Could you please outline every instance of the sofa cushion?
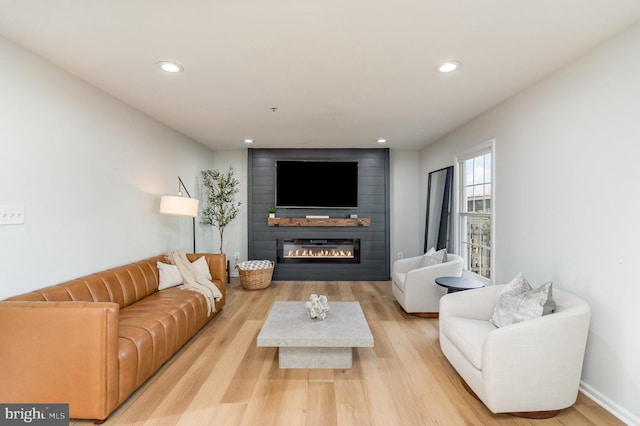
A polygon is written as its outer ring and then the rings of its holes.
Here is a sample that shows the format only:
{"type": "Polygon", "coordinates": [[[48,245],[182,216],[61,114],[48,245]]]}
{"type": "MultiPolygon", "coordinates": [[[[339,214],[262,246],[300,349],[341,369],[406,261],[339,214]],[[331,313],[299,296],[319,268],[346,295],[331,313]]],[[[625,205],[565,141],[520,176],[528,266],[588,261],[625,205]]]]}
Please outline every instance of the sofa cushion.
{"type": "Polygon", "coordinates": [[[126,394],[139,386],[178,350],[208,321],[206,299],[198,293],[174,287],[154,294],[120,311],[119,338],[119,366],[121,373],[121,393],[126,394]]]}
{"type": "Polygon", "coordinates": [[[552,296],[552,283],[548,282],[535,289],[532,288],[524,277],[521,272],[508,283],[502,290],[499,295],[495,305],[494,312],[490,321],[498,327],[506,326],[551,313],[555,310],[556,306],[552,296]]]}
{"type": "Polygon", "coordinates": [[[439,319],[442,323],[442,331],[445,335],[458,349],[473,366],[479,370],[482,370],[482,357],[485,340],[490,332],[496,330],[497,327],[488,321],[451,316],[439,319]]]}

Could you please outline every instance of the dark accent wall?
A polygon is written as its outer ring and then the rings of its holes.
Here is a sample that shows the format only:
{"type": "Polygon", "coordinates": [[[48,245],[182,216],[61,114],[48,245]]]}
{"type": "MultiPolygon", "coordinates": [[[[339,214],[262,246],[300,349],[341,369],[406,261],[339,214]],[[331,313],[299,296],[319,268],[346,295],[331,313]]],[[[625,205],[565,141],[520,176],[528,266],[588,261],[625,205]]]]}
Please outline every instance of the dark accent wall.
{"type": "Polygon", "coordinates": [[[361,262],[357,264],[321,263],[315,264],[296,264],[276,263],[273,280],[362,280],[385,281],[390,279],[389,262],[390,256],[389,149],[249,149],[248,156],[248,259],[264,259],[276,261],[277,239],[292,238],[304,239],[341,238],[359,238],[361,242],[361,262]],[[277,211],[277,217],[304,217],[308,215],[327,215],[331,217],[344,218],[354,213],[363,218],[371,218],[371,227],[267,227],[268,206],[275,203],[275,188],[276,164],[278,160],[358,161],[358,207],[346,209],[326,209],[282,208],[277,211]]]}

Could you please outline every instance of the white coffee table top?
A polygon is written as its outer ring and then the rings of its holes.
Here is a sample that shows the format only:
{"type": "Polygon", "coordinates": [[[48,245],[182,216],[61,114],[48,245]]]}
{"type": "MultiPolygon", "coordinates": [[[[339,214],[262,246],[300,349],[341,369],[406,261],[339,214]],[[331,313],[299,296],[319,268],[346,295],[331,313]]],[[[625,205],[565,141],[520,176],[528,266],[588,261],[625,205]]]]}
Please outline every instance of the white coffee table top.
{"type": "Polygon", "coordinates": [[[273,306],[257,338],[257,346],[272,347],[373,347],[374,343],[372,335],[362,310],[358,302],[329,302],[329,309],[325,320],[308,318],[305,308],[305,302],[277,301],[273,306]]]}

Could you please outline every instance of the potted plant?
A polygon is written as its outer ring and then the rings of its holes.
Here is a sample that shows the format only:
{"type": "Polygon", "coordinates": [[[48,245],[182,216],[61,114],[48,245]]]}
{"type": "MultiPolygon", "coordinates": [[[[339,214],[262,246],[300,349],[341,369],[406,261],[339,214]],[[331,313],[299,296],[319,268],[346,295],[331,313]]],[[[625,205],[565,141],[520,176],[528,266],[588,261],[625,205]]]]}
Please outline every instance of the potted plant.
{"type": "Polygon", "coordinates": [[[268,206],[269,218],[275,218],[276,208],[276,206],[274,205],[270,205],[268,206]]]}
{"type": "Polygon", "coordinates": [[[203,189],[203,193],[206,198],[206,205],[202,212],[202,217],[201,224],[212,225],[218,229],[220,238],[220,253],[224,253],[223,246],[224,229],[239,213],[239,207],[241,203],[235,201],[235,197],[239,192],[239,182],[234,176],[233,168],[229,166],[228,171],[224,173],[217,170],[205,170],[201,172],[203,189]]]}

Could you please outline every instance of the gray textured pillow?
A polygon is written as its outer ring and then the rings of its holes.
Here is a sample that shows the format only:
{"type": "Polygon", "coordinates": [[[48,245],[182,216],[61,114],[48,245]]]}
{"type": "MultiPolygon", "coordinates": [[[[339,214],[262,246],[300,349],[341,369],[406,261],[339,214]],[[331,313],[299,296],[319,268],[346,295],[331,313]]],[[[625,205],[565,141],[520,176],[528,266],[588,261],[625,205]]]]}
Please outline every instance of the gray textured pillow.
{"type": "Polygon", "coordinates": [[[438,264],[443,263],[447,261],[447,253],[446,249],[442,249],[438,251],[436,251],[432,248],[423,255],[421,260],[420,267],[424,267],[431,266],[438,264]]]}
{"type": "Polygon", "coordinates": [[[532,288],[522,274],[520,273],[507,284],[502,290],[496,302],[493,315],[490,321],[498,327],[506,326],[551,313],[555,310],[556,306],[552,296],[552,282],[548,282],[535,289],[532,288]]]}

